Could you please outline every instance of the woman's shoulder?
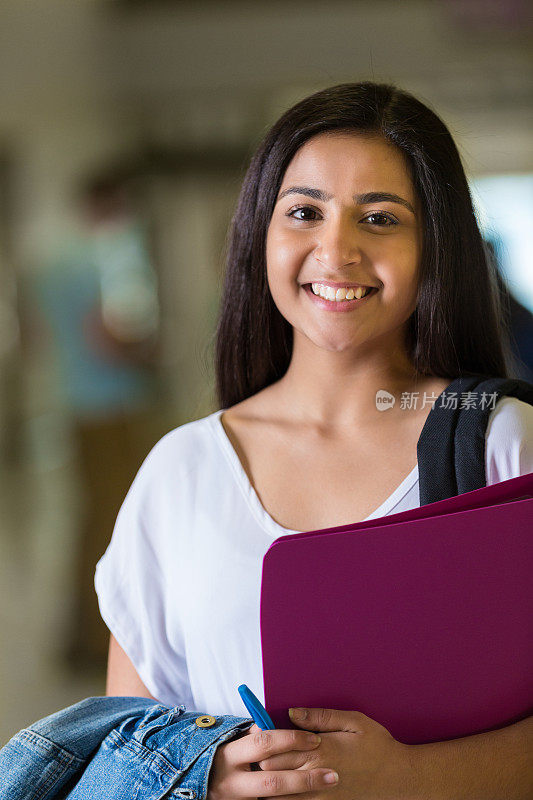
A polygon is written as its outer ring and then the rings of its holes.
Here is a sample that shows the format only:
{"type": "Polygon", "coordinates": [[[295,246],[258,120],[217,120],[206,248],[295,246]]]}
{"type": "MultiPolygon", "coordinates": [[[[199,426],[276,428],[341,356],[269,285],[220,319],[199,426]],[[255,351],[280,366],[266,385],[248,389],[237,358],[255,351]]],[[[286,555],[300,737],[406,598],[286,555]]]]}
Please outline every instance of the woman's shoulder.
{"type": "Polygon", "coordinates": [[[506,396],[498,401],[489,416],[487,428],[487,435],[492,434],[504,434],[507,438],[515,440],[527,440],[528,437],[533,437],[533,405],[514,397],[506,396]]]}
{"type": "Polygon", "coordinates": [[[176,446],[186,446],[193,443],[199,439],[206,437],[212,428],[221,412],[221,410],[217,410],[200,418],[191,420],[183,423],[170,430],[160,438],[155,447],[162,449],[169,448],[176,446]]]}
{"type": "Polygon", "coordinates": [[[218,418],[221,412],[215,411],[201,418],[184,423],[172,429],[162,436],[154,445],[148,454],[142,466],[143,472],[161,471],[172,473],[181,468],[189,470],[197,464],[206,464],[206,459],[215,458],[219,453],[216,443],[216,428],[219,423],[218,418]]]}
{"type": "Polygon", "coordinates": [[[486,432],[486,460],[488,484],[533,472],[533,405],[513,397],[503,397],[495,405],[489,416],[486,432]]]}

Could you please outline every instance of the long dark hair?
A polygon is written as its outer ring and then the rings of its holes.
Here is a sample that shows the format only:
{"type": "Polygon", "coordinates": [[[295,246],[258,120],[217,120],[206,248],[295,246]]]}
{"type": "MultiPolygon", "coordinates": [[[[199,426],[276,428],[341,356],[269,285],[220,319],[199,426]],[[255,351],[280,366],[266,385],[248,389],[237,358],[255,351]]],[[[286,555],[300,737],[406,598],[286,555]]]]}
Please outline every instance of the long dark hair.
{"type": "Polygon", "coordinates": [[[423,240],[417,308],[408,321],[407,346],[416,374],[452,378],[472,374],[508,377],[512,362],[493,261],[488,256],[476,219],[468,184],[456,145],[442,120],[419,100],[392,85],[362,82],[338,85],[313,94],[289,109],[269,130],[252,159],[243,183],[227,242],[227,263],[216,336],[215,366],[218,402],[224,409],[252,395],[282,377],[289,365],[292,348],[292,328],[275,306],[267,284],[265,248],[268,227],[285,170],[299,148],[314,135],[330,130],[353,131],[380,136],[396,145],[405,155],[423,213],[423,240]]]}

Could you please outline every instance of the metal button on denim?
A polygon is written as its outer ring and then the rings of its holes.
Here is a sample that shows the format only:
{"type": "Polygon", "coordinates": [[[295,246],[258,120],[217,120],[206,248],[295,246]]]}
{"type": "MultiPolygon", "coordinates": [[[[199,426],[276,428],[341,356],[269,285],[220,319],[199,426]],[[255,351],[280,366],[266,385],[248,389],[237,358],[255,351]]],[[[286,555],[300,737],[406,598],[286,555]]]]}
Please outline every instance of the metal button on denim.
{"type": "Polygon", "coordinates": [[[195,722],[198,727],[212,727],[216,722],[216,718],[209,715],[205,715],[200,717],[196,718],[195,722]]]}

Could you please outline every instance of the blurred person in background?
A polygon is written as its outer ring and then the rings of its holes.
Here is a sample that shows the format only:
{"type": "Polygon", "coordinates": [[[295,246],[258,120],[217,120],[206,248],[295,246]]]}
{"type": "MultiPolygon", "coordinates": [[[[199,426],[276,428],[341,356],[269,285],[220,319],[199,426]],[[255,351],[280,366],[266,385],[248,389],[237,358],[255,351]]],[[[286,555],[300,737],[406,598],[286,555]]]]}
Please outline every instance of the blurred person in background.
{"type": "MultiPolygon", "coordinates": [[[[516,377],[533,383],[533,314],[515,298],[504,284],[503,292],[508,294],[508,299],[510,311],[510,328],[512,339],[512,344],[515,354],[519,360],[519,369],[516,373],[516,377]]],[[[503,277],[501,280],[503,285],[503,277]]]]}
{"type": "Polygon", "coordinates": [[[150,433],[156,390],[155,360],[159,319],[159,308],[156,276],[151,264],[144,229],[126,181],[118,174],[107,172],[93,177],[82,185],[80,195],[81,226],[75,235],[60,243],[35,275],[31,292],[35,304],[48,324],[57,356],[62,392],[70,412],[83,492],[85,517],[79,532],[73,578],[73,602],[70,631],[65,656],[71,665],[105,665],[108,641],[107,630],[100,617],[93,587],[94,566],[107,546],[118,510],[138,465],[153,444],[150,433]]]}
{"type": "Polygon", "coordinates": [[[515,377],[526,381],[533,382],[533,314],[515,298],[504,275],[501,256],[502,242],[497,238],[486,238],[485,242],[489,257],[496,268],[495,271],[501,296],[502,307],[507,318],[510,335],[510,342],[516,361],[514,372],[515,377]]]}

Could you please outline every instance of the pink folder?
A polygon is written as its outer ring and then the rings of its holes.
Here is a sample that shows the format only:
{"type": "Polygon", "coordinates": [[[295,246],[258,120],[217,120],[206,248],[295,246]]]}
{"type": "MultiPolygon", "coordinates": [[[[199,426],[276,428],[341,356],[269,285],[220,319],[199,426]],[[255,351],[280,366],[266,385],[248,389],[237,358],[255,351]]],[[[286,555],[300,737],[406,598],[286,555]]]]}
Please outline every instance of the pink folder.
{"type": "Polygon", "coordinates": [[[398,514],[350,525],[280,537],[272,543],[263,560],[260,615],[265,701],[267,710],[277,728],[293,729],[287,710],[291,706],[321,707],[360,711],[385,726],[396,739],[408,744],[446,740],[500,728],[533,714],[533,473],[398,514]]]}

